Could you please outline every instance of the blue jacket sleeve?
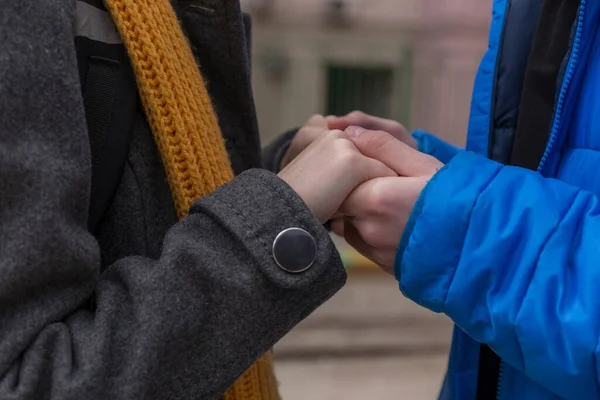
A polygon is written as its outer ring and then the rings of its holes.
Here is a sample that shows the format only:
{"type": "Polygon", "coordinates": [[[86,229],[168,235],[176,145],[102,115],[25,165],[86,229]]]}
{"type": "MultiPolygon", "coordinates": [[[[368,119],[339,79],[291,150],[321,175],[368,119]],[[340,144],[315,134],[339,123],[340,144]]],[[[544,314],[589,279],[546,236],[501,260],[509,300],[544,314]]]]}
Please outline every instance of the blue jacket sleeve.
{"type": "Polygon", "coordinates": [[[405,234],[397,256],[396,273],[403,293],[416,302],[436,312],[444,312],[470,336],[479,342],[489,344],[502,359],[557,395],[566,398],[600,398],[598,378],[598,344],[600,321],[600,296],[595,292],[600,285],[600,201],[595,195],[560,181],[545,178],[534,172],[514,167],[506,167],[469,152],[460,152],[429,182],[411,216],[412,229],[405,234]]]}
{"type": "Polygon", "coordinates": [[[447,142],[446,142],[431,134],[423,131],[417,130],[412,135],[417,142],[419,151],[432,156],[436,158],[444,164],[448,163],[461,149],[447,142]]]}

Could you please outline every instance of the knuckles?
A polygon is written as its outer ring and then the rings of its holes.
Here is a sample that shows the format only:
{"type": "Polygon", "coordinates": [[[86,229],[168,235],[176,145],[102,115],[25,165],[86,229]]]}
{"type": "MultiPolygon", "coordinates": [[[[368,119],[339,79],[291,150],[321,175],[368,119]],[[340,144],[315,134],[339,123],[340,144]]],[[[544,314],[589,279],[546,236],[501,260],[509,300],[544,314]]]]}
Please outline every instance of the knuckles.
{"type": "Polygon", "coordinates": [[[336,146],[337,150],[334,156],[335,162],[342,168],[348,170],[359,168],[361,168],[361,162],[364,157],[357,152],[349,146],[342,144],[336,146]]]}
{"type": "Polygon", "coordinates": [[[385,185],[375,182],[372,186],[367,198],[364,200],[366,212],[370,215],[377,216],[385,216],[390,207],[389,207],[393,200],[390,191],[386,189],[385,185]]]}
{"type": "Polygon", "coordinates": [[[396,235],[387,229],[380,223],[373,222],[360,228],[359,233],[364,242],[379,250],[378,253],[386,253],[388,249],[395,249],[397,245],[392,237],[396,235]]]}
{"type": "Polygon", "coordinates": [[[372,222],[366,222],[359,228],[359,232],[364,241],[371,245],[375,247],[379,247],[382,239],[382,230],[378,223],[372,222]]]}
{"type": "Polygon", "coordinates": [[[346,139],[348,138],[347,134],[343,131],[338,129],[334,129],[327,132],[327,137],[334,140],[337,139],[346,139]]]}

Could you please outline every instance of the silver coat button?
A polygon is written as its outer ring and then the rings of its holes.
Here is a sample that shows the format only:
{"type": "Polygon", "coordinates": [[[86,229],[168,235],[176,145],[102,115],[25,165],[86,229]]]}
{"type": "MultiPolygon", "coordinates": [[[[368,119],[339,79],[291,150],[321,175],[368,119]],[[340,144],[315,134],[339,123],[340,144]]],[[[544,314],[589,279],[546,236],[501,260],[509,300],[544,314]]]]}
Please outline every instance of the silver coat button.
{"type": "Polygon", "coordinates": [[[317,248],[315,240],[312,235],[303,229],[294,227],[283,230],[278,234],[273,243],[272,253],[275,261],[280,268],[291,273],[300,273],[306,271],[314,264],[317,253],[317,248]]]}

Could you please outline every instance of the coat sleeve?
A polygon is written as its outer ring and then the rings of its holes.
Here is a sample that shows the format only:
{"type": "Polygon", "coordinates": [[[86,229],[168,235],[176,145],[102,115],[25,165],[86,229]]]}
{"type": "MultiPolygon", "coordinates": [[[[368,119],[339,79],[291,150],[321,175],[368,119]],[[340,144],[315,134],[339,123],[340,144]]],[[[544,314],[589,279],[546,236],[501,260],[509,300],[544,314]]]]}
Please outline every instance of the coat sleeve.
{"type": "Polygon", "coordinates": [[[274,175],[265,171],[249,171],[192,206],[189,216],[174,226],[166,236],[162,253],[157,260],[138,257],[120,259],[100,274],[100,255],[97,242],[86,228],[91,166],[72,32],[72,1],[52,0],[37,2],[0,0],[0,219],[0,399],[214,399],[224,392],[245,369],[302,319],[340,288],[346,276],[330,237],[294,192],[274,175]],[[315,264],[305,272],[294,275],[277,268],[269,248],[279,231],[294,226],[303,228],[312,234],[318,246],[315,264]]]}
{"type": "Polygon", "coordinates": [[[279,173],[281,169],[281,163],[298,131],[299,131],[299,128],[294,128],[287,131],[282,134],[263,149],[262,156],[262,167],[274,173],[279,173]]]}
{"type": "Polygon", "coordinates": [[[403,294],[433,311],[445,313],[472,338],[491,347],[503,360],[561,398],[600,398],[598,369],[600,314],[600,297],[596,291],[600,284],[600,201],[595,195],[559,181],[545,178],[531,171],[513,167],[507,167],[468,152],[457,155],[430,181],[413,211],[411,229],[405,233],[396,264],[396,272],[403,294]]]}
{"type": "Polygon", "coordinates": [[[431,134],[424,131],[416,130],[412,135],[417,142],[419,151],[432,156],[436,158],[444,164],[448,163],[452,158],[462,150],[459,148],[431,134]]]}

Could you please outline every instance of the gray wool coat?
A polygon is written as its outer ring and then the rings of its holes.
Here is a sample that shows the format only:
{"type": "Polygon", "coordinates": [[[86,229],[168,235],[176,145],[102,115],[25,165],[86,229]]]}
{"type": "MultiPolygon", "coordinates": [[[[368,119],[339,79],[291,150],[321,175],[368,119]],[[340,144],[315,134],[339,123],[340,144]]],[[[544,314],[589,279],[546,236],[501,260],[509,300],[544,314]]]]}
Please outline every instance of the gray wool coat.
{"type": "Polygon", "coordinates": [[[238,177],[214,193],[195,202],[188,217],[177,223],[165,174],[145,116],[138,112],[126,165],[118,191],[95,237],[86,228],[89,202],[91,161],[74,45],[74,0],[0,0],[0,400],[48,399],[214,399],[219,397],[255,360],[343,285],[346,276],[330,237],[295,193],[272,173],[260,168],[260,147],[250,85],[245,28],[237,0],[174,0],[174,5],[207,81],[238,177]],[[288,227],[302,227],[315,237],[318,249],[315,264],[305,272],[294,275],[281,270],[273,260],[270,247],[277,234],[288,227]]]}

